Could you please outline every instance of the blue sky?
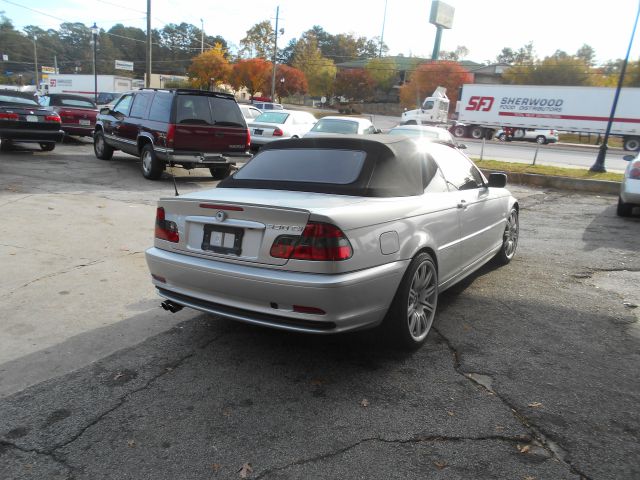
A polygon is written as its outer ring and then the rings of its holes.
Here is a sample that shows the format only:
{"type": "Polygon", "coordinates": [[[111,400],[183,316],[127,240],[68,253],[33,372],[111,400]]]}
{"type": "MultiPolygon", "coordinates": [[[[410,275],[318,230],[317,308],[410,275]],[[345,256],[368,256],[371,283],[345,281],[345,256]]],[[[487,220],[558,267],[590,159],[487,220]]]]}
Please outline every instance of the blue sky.
{"type": "MultiPolygon", "coordinates": [[[[453,29],[444,31],[441,49],[452,50],[461,44],[471,50],[467,59],[481,62],[494,59],[504,46],[517,49],[531,41],[539,58],[549,55],[559,48],[573,55],[585,42],[595,48],[598,62],[625,56],[639,0],[610,0],[596,4],[579,0],[540,0],[520,1],[486,0],[447,0],[455,9],[453,29]]],[[[350,33],[372,37],[381,35],[385,0],[329,0],[309,2],[302,0],[245,0],[241,2],[214,0],[152,0],[152,27],[160,28],[167,23],[189,22],[198,26],[203,19],[206,33],[221,36],[236,46],[252,25],[266,19],[275,20],[276,6],[280,5],[280,26],[285,29],[280,46],[317,23],[330,33],[350,33]]],[[[104,29],[116,23],[146,28],[146,0],[0,0],[0,9],[19,28],[32,23],[47,28],[56,28],[62,19],[91,25],[94,21],[104,29]]],[[[431,56],[436,28],[428,23],[431,0],[388,0],[384,40],[389,45],[391,54],[431,56]]],[[[640,30],[636,35],[632,52],[632,59],[640,58],[640,30]]]]}

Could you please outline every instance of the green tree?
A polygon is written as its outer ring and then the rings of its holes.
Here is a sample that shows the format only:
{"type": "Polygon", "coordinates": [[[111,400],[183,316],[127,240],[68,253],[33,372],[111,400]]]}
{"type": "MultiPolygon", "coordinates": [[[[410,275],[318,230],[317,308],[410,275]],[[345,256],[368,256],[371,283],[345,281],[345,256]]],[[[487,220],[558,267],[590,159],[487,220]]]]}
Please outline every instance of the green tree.
{"type": "Polygon", "coordinates": [[[457,46],[455,50],[451,51],[440,51],[439,56],[440,60],[445,60],[458,61],[465,58],[469,53],[468,47],[462,46],[457,46]]]}
{"type": "Polygon", "coordinates": [[[580,59],[576,57],[568,55],[564,52],[558,51],[553,55],[529,65],[517,65],[506,70],[503,75],[503,79],[508,83],[514,84],[531,85],[591,85],[592,79],[590,73],[590,68],[580,59]]]}
{"type": "Polygon", "coordinates": [[[299,40],[296,46],[292,65],[302,71],[307,79],[309,87],[309,93],[315,96],[326,95],[330,96],[333,92],[333,84],[337,71],[333,61],[323,56],[319,48],[315,37],[309,36],[308,38],[299,40]]]}
{"type": "Polygon", "coordinates": [[[393,58],[387,57],[380,58],[376,58],[369,60],[366,66],[366,70],[374,80],[378,89],[386,92],[399,81],[397,65],[393,58]]]}
{"type": "Polygon", "coordinates": [[[265,20],[256,24],[247,31],[245,37],[240,42],[240,55],[246,58],[261,58],[267,60],[271,58],[273,54],[274,34],[273,28],[269,20],[265,20]]]}
{"type": "Polygon", "coordinates": [[[595,58],[596,54],[594,49],[590,45],[584,44],[577,50],[576,57],[583,61],[586,64],[590,66],[595,66],[595,58]]]}

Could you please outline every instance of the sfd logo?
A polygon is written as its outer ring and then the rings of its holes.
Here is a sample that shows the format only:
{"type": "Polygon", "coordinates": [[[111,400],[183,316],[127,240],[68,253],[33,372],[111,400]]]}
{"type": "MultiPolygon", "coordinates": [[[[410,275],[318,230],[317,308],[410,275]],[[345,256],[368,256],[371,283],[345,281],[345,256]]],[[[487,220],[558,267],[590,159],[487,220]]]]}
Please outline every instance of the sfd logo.
{"type": "Polygon", "coordinates": [[[56,79],[51,79],[50,81],[50,85],[53,87],[57,86],[56,85],[56,79]]]}
{"type": "Polygon", "coordinates": [[[468,105],[464,110],[479,111],[489,111],[494,103],[494,97],[489,97],[474,96],[470,97],[468,105]]]}

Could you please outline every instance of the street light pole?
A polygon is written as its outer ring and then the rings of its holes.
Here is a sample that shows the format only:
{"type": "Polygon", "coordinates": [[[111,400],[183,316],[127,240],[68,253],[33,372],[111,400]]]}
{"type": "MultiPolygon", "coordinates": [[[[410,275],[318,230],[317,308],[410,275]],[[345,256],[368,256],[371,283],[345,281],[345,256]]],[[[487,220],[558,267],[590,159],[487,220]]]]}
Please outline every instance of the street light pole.
{"type": "Polygon", "coordinates": [[[620,75],[615,93],[613,102],[602,145],[601,145],[595,162],[590,169],[591,172],[606,172],[605,165],[605,159],[608,147],[608,140],[614,119],[621,88],[622,88],[627,65],[635,34],[640,14],[640,3],[639,3],[631,36],[626,56],[621,69],[620,75]]]}
{"type": "Polygon", "coordinates": [[[204,27],[203,20],[201,17],[201,54],[204,52],[204,27]]]}
{"type": "Polygon", "coordinates": [[[39,88],[38,73],[37,48],[36,45],[37,36],[35,35],[33,36],[34,50],[34,54],[35,74],[35,81],[34,79],[36,91],[38,91],[39,88]]]}
{"type": "Polygon", "coordinates": [[[97,105],[98,90],[97,71],[96,63],[97,45],[97,39],[99,30],[95,22],[91,28],[93,48],[93,64],[94,86],[94,100],[97,105]]]}
{"type": "Polygon", "coordinates": [[[277,6],[276,14],[275,27],[274,47],[273,52],[273,68],[272,72],[271,93],[271,102],[275,101],[275,86],[276,72],[277,50],[278,24],[279,16],[279,6],[277,6]]]}

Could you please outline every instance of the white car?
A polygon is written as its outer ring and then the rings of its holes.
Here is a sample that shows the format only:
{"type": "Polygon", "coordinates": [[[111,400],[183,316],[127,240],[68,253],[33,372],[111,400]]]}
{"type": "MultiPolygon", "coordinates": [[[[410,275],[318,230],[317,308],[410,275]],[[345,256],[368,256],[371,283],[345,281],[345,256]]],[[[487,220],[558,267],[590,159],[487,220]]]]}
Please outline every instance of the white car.
{"type": "Polygon", "coordinates": [[[263,113],[262,111],[250,105],[245,105],[239,104],[240,109],[245,120],[247,124],[252,123],[257,117],[263,113]]]}
{"type": "Polygon", "coordinates": [[[634,157],[633,155],[627,155],[622,157],[630,163],[626,168],[621,186],[617,209],[617,214],[623,217],[627,217],[632,215],[634,207],[640,207],[640,153],[634,157]]]}
{"type": "Polygon", "coordinates": [[[462,280],[490,260],[506,265],[515,255],[518,241],[518,202],[505,187],[507,175],[493,172],[487,180],[471,160],[453,146],[437,142],[424,142],[402,136],[374,135],[344,135],[274,142],[266,146],[242,168],[213,189],[160,199],[157,209],[154,246],[145,252],[148,267],[165,309],[174,312],[186,307],[256,325],[312,334],[329,334],[381,326],[386,339],[410,350],[418,347],[425,341],[435,318],[439,293],[462,280]]]}
{"type": "Polygon", "coordinates": [[[456,145],[456,143],[451,133],[447,130],[440,127],[417,125],[400,125],[389,130],[388,134],[393,135],[404,135],[412,137],[430,138],[456,145]]]}
{"type": "Polygon", "coordinates": [[[274,111],[264,112],[258,116],[250,126],[251,142],[252,149],[256,149],[261,146],[273,141],[292,138],[301,138],[313,127],[317,120],[312,114],[304,111],[286,110],[278,110],[274,111]]]}
{"type": "MultiPolygon", "coordinates": [[[[514,130],[513,140],[531,141],[540,144],[557,143],[559,140],[558,130],[537,129],[529,128],[525,129],[519,128],[514,130]]],[[[495,138],[501,141],[506,141],[506,135],[503,130],[498,130],[495,135],[495,138]]]]}
{"type": "Polygon", "coordinates": [[[380,130],[375,128],[371,121],[365,118],[338,116],[326,116],[317,121],[317,122],[309,132],[304,135],[305,138],[312,137],[352,134],[359,135],[380,133],[380,130]]]}

